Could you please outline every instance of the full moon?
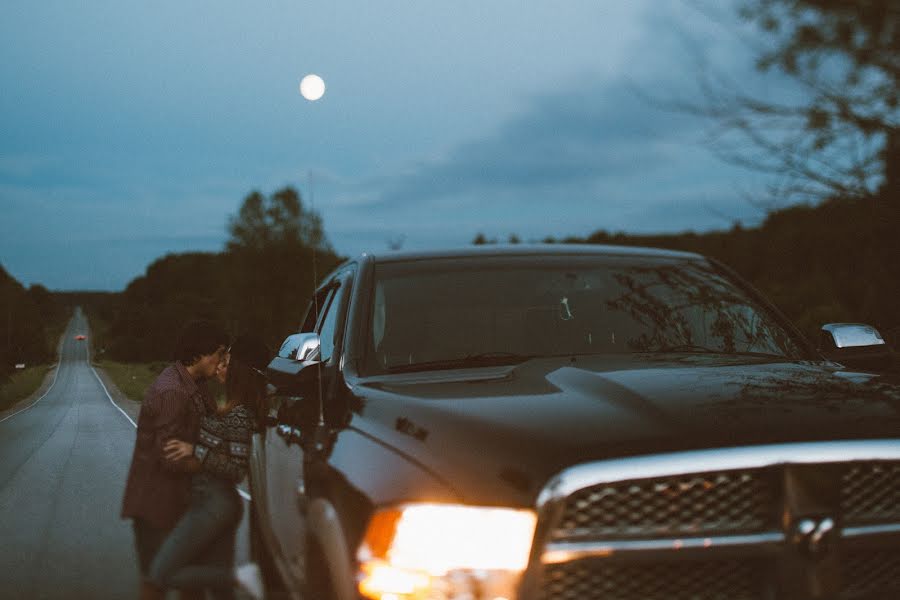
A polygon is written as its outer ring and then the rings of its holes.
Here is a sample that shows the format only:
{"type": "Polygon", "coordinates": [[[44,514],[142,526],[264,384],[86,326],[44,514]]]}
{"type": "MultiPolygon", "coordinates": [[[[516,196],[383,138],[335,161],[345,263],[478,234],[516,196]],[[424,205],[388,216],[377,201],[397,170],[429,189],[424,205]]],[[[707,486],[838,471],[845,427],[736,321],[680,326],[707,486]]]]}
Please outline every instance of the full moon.
{"type": "Polygon", "coordinates": [[[314,74],[309,74],[302,78],[300,85],[300,94],[306,99],[310,101],[315,101],[321,98],[325,92],[325,84],[322,78],[314,74]]]}

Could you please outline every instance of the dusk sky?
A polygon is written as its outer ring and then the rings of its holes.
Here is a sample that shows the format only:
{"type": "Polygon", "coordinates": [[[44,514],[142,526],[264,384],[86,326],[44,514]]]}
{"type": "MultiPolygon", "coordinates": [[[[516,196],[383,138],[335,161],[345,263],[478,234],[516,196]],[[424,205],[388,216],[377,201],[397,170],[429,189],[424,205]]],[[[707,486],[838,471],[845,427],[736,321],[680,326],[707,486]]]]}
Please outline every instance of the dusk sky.
{"type": "MultiPolygon", "coordinates": [[[[327,236],[338,253],[387,252],[387,240],[403,238],[405,249],[466,245],[480,232],[502,240],[515,233],[524,240],[589,234],[594,231],[665,232],[727,228],[736,218],[751,226],[762,216],[748,199],[764,190],[759,176],[722,164],[705,145],[707,124],[648,103],[645,94],[669,97],[696,95],[696,54],[740,81],[752,81],[752,54],[724,22],[713,20],[688,0],[526,2],[507,0],[344,2],[139,1],[135,0],[5,2],[0,31],[0,263],[18,281],[56,289],[121,290],[155,259],[171,252],[222,250],[228,220],[251,190],[269,193],[290,184],[323,215],[327,236]],[[299,81],[307,73],[318,73],[328,86],[322,99],[311,103],[298,94],[299,81]]],[[[735,13],[710,2],[725,20],[735,13]]]]}

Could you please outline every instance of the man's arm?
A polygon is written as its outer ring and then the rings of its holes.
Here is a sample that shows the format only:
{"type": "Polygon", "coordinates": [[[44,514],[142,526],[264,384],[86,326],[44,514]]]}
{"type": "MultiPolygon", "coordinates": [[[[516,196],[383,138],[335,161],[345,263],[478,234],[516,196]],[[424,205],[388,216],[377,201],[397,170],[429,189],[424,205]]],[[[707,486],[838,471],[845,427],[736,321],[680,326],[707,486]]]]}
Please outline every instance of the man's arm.
{"type": "Polygon", "coordinates": [[[144,401],[148,403],[148,412],[153,416],[154,430],[154,453],[156,459],[166,471],[177,473],[187,472],[183,461],[172,461],[166,460],[164,446],[169,439],[184,437],[185,422],[187,417],[188,399],[174,390],[167,390],[161,393],[149,396],[144,401]]]}
{"type": "Polygon", "coordinates": [[[179,440],[171,440],[165,445],[166,459],[170,462],[176,462],[180,464],[184,471],[191,473],[204,471],[216,476],[226,478],[238,482],[242,480],[246,473],[248,465],[245,453],[237,457],[222,451],[210,449],[201,443],[195,445],[179,440]]]}

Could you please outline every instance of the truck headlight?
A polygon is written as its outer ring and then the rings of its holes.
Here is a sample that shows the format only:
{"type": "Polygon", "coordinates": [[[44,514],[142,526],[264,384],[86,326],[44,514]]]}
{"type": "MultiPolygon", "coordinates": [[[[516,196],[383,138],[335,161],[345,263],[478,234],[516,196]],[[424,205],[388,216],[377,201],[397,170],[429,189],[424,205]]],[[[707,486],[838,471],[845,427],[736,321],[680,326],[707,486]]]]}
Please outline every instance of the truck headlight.
{"type": "Polygon", "coordinates": [[[533,540],[536,518],[532,511],[501,508],[457,505],[417,503],[377,511],[370,522],[357,556],[359,562],[358,587],[362,596],[376,600],[410,600],[467,598],[495,600],[512,598],[527,563],[533,540]]]}

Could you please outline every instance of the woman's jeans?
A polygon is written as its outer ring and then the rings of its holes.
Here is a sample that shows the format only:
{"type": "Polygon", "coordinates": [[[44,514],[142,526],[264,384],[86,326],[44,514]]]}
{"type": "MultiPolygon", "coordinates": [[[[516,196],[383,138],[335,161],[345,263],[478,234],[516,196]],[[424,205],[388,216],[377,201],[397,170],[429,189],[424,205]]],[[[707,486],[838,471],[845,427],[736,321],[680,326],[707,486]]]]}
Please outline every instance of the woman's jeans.
{"type": "Polygon", "coordinates": [[[242,514],[242,503],[233,483],[204,473],[199,473],[192,478],[190,503],[188,509],[163,542],[149,568],[147,580],[161,588],[193,589],[202,588],[208,589],[214,598],[234,599],[234,550],[236,533],[242,514]]]}

